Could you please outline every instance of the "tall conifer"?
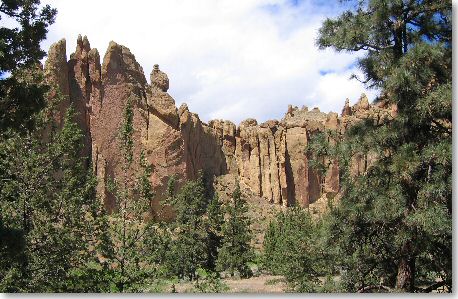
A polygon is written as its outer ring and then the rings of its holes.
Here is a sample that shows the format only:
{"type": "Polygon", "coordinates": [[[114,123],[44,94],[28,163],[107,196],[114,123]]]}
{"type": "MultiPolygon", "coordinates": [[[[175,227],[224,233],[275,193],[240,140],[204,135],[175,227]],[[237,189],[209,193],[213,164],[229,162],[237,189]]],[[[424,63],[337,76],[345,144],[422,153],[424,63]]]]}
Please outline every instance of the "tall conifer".
{"type": "Polygon", "coordinates": [[[388,104],[396,104],[398,111],[396,118],[381,120],[375,116],[353,126],[342,138],[333,134],[327,136],[336,140],[338,145],[324,144],[320,146],[331,148],[326,152],[338,155],[341,170],[342,202],[333,212],[335,221],[333,235],[342,253],[341,267],[346,271],[347,290],[367,289],[369,285],[382,283],[399,291],[430,291],[445,284],[450,292],[452,285],[452,195],[452,87],[451,0],[426,1],[420,0],[353,1],[355,9],[346,11],[336,18],[326,20],[320,30],[317,42],[320,48],[332,47],[338,51],[363,51],[364,55],[357,61],[365,77],[357,79],[381,90],[381,96],[376,100],[388,104]],[[368,166],[365,172],[355,176],[350,173],[351,159],[357,155],[376,157],[376,161],[368,166]],[[431,287],[423,288],[418,287],[429,283],[431,287]]]}

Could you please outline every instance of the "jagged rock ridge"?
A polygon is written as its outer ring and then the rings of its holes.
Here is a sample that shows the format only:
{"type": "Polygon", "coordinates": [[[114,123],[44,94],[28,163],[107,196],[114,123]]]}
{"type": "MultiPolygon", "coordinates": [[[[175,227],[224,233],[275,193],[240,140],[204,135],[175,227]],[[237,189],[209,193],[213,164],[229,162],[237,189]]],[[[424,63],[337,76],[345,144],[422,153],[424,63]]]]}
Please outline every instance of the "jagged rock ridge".
{"type": "MultiPolygon", "coordinates": [[[[121,172],[121,162],[122,156],[118,141],[119,131],[127,101],[131,98],[134,108],[134,154],[137,158],[142,150],[153,169],[150,179],[157,194],[152,213],[157,212],[158,202],[162,199],[169,176],[176,175],[179,183],[195,178],[199,170],[216,177],[229,174],[239,178],[241,186],[272,203],[285,206],[295,204],[306,207],[326,193],[337,193],[339,188],[338,163],[332,162],[327,175],[323,178],[309,166],[305,148],[312,135],[325,129],[344,130],[350,125],[373,110],[387,111],[386,106],[371,106],[364,95],[352,108],[347,101],[340,117],[335,113],[321,113],[317,107],[311,110],[289,106],[282,121],[270,120],[259,125],[255,119],[244,120],[238,126],[227,120],[211,120],[207,124],[202,122],[197,114],[190,112],[186,104],[177,109],[174,99],[168,94],[169,78],[156,64],[151,74],[151,84],[147,83],[143,70],[129,49],[111,41],[101,64],[99,52],[91,47],[87,38],[79,36],[75,52],[66,60],[65,39],[53,44],[50,48],[45,67],[45,73],[49,81],[56,85],[67,100],[60,104],[56,119],[58,123],[62,121],[63,112],[72,103],[78,114],[77,121],[85,135],[83,155],[89,157],[99,181],[97,192],[101,195],[108,210],[116,209],[115,199],[106,189],[107,178],[116,178],[121,172]]],[[[355,164],[355,171],[368,164],[358,160],[355,164]]],[[[138,169],[134,167],[131,171],[133,176],[138,169]]]]}

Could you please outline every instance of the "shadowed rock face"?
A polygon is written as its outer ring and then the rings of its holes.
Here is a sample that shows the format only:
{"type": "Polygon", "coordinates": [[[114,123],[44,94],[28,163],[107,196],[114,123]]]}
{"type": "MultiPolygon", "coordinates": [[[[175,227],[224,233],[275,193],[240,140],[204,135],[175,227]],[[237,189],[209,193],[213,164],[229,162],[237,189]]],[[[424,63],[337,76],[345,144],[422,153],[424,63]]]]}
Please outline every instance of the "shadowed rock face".
{"type": "MultiPolygon", "coordinates": [[[[107,179],[125,179],[132,184],[139,171],[138,160],[142,151],[153,170],[150,179],[157,195],[152,205],[152,214],[166,218],[173,216],[173,212],[167,209],[159,214],[159,201],[163,199],[167,182],[172,175],[177,176],[179,186],[186,180],[195,178],[200,170],[210,177],[231,174],[239,178],[241,186],[272,203],[285,206],[295,204],[306,207],[326,193],[337,193],[339,186],[339,170],[336,161],[329,161],[330,169],[324,178],[309,166],[306,147],[312,135],[325,129],[344,131],[347,127],[375,111],[386,117],[395,114],[395,107],[370,106],[365,94],[352,108],[346,101],[341,118],[335,113],[321,113],[317,107],[311,110],[289,106],[284,118],[280,121],[272,120],[259,124],[253,118],[242,121],[238,127],[230,121],[212,120],[207,124],[202,122],[197,114],[190,112],[185,103],[177,110],[174,99],[168,94],[169,78],[156,64],[150,76],[152,85],[147,83],[143,70],[129,49],[111,41],[101,63],[98,51],[91,48],[87,38],[79,36],[75,52],[66,60],[65,39],[51,46],[45,66],[46,78],[68,99],[61,104],[56,120],[60,123],[65,109],[72,103],[78,113],[76,121],[85,135],[83,155],[88,157],[99,180],[97,191],[109,211],[116,209],[116,199],[107,189],[107,179]],[[123,119],[123,113],[129,99],[132,103],[134,115],[134,163],[127,173],[122,168],[122,151],[119,145],[119,134],[123,119]]],[[[355,157],[354,173],[364,171],[375,157],[355,157]]]]}
{"type": "Polygon", "coordinates": [[[59,92],[63,97],[57,108],[57,113],[53,116],[59,129],[62,127],[64,115],[70,103],[69,98],[69,84],[68,67],[66,53],[66,43],[65,39],[63,39],[55,43],[49,48],[48,57],[45,64],[44,71],[45,77],[47,81],[53,88],[49,96],[53,99],[57,98],[59,92]]]}

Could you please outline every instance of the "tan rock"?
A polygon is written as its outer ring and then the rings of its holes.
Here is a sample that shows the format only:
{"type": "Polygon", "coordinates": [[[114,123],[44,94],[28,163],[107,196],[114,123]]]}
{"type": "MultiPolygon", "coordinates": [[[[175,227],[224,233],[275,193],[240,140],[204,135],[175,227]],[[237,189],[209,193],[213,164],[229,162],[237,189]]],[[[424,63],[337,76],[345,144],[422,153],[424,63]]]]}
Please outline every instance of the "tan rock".
{"type": "Polygon", "coordinates": [[[236,159],[235,155],[236,145],[236,141],[235,137],[236,133],[236,128],[235,124],[229,121],[217,120],[211,120],[208,125],[214,130],[214,134],[216,134],[222,145],[222,151],[224,155],[227,173],[237,174],[238,172],[236,159]]]}
{"type": "MultiPolygon", "coordinates": [[[[89,42],[85,35],[83,39],[79,34],[77,42],[77,46],[75,51],[68,62],[68,74],[70,86],[70,99],[76,111],[76,121],[83,132],[84,136],[84,145],[82,155],[90,159],[91,155],[92,140],[91,119],[90,115],[91,111],[90,102],[92,88],[89,71],[89,64],[88,55],[91,49],[89,42]]],[[[87,165],[89,165],[89,160],[87,165]]]]}
{"type": "Polygon", "coordinates": [[[287,204],[287,191],[285,165],[285,155],[286,147],[284,130],[277,120],[270,120],[259,125],[252,119],[242,121],[238,129],[238,135],[236,138],[236,158],[239,171],[240,182],[255,194],[263,197],[270,202],[278,204],[282,203],[287,204]]]}
{"type": "Polygon", "coordinates": [[[281,202],[283,206],[287,206],[289,204],[288,199],[288,192],[287,169],[287,157],[286,134],[286,130],[280,125],[277,130],[274,134],[275,140],[275,150],[278,168],[278,174],[279,184],[273,186],[273,194],[275,203],[279,203],[281,202]],[[276,189],[279,188],[279,190],[276,189]],[[280,194],[280,196],[277,195],[280,194]]]}
{"type": "Polygon", "coordinates": [[[352,108],[352,112],[355,113],[360,113],[362,112],[370,109],[370,105],[367,96],[363,93],[358,101],[352,108]]]}
{"type": "MultiPolygon", "coordinates": [[[[137,160],[126,173],[122,167],[123,159],[119,141],[119,132],[123,119],[123,113],[128,101],[132,102],[134,115],[134,157],[138,158],[143,151],[154,172],[150,177],[156,196],[151,211],[154,216],[166,219],[173,217],[173,210],[159,206],[159,201],[163,199],[168,179],[175,174],[180,187],[187,179],[194,179],[201,169],[208,178],[228,176],[239,179],[242,188],[254,196],[259,196],[271,203],[286,206],[296,204],[306,207],[324,207],[327,199],[339,196],[339,164],[330,157],[320,157],[330,167],[324,176],[310,166],[309,160],[314,154],[307,155],[306,148],[313,135],[326,130],[335,130],[342,133],[349,127],[366,118],[381,122],[396,115],[397,108],[387,103],[371,105],[364,94],[352,108],[347,98],[341,117],[336,113],[322,113],[317,107],[310,110],[305,106],[300,108],[290,105],[282,121],[270,120],[260,124],[254,119],[243,120],[237,128],[232,122],[224,120],[213,120],[206,124],[183,103],[177,110],[174,99],[167,93],[169,86],[168,76],[155,65],[150,77],[151,85],[147,84],[143,71],[128,48],[111,41],[101,64],[99,52],[91,47],[87,38],[79,36],[76,49],[67,63],[66,58],[65,39],[51,46],[45,68],[46,80],[55,83],[56,91],[68,96],[78,112],[77,122],[85,134],[85,155],[91,158],[94,171],[99,180],[97,191],[103,199],[108,212],[116,209],[116,198],[105,188],[108,178],[125,179],[131,184],[139,171],[137,160]]],[[[364,173],[377,158],[373,153],[353,157],[352,174],[364,173]]],[[[60,110],[60,119],[68,106],[68,102],[60,110]]]]}
{"type": "MultiPolygon", "coordinates": [[[[326,162],[329,166],[328,170],[324,179],[324,184],[322,192],[327,193],[332,193],[334,194],[338,192],[339,188],[339,174],[338,161],[334,159],[330,159],[326,158],[326,162]]],[[[337,113],[330,112],[328,115],[328,118],[325,125],[326,129],[331,130],[338,131],[340,127],[340,122],[337,113]]],[[[330,139],[331,144],[335,143],[330,139]]]]}
{"type": "MultiPolygon", "coordinates": [[[[97,108],[92,110],[90,127],[91,129],[92,145],[105,160],[105,178],[121,179],[126,178],[130,181],[135,178],[135,174],[138,170],[138,158],[141,152],[148,150],[143,144],[145,138],[148,134],[149,121],[147,112],[144,108],[146,81],[142,69],[136,61],[134,57],[126,47],[111,42],[104,57],[102,66],[96,61],[98,53],[89,49],[86,42],[82,41],[78,43],[76,52],[73,56],[75,73],[75,78],[84,78],[80,74],[90,74],[85,79],[84,85],[77,80],[79,88],[86,87],[85,92],[81,93],[84,99],[88,98],[86,94],[89,90],[90,104],[94,104],[97,108]],[[135,160],[131,168],[126,174],[122,167],[124,160],[120,146],[119,135],[120,129],[124,119],[123,114],[129,99],[132,104],[134,113],[133,124],[134,156],[135,160]],[[85,67],[85,72],[81,71],[85,67]]],[[[109,210],[115,209],[117,204],[115,196],[106,191],[105,203],[109,210]]],[[[153,185],[157,186],[159,182],[165,174],[161,174],[159,179],[154,174],[151,178],[153,185]]],[[[148,162],[154,167],[158,157],[147,155],[148,162]]],[[[99,178],[102,185],[104,178],[99,178]]],[[[76,88],[75,96],[79,94],[76,88]]]]}
{"type": "Polygon", "coordinates": [[[63,96],[68,97],[69,93],[69,89],[68,70],[66,52],[66,40],[62,39],[57,42],[51,45],[48,52],[48,57],[45,63],[44,70],[47,81],[53,84],[56,84],[59,89],[59,91],[63,96]]]}
{"type": "Polygon", "coordinates": [[[89,51],[88,54],[89,73],[90,85],[91,89],[90,92],[90,96],[89,103],[91,116],[92,118],[94,113],[99,113],[102,105],[102,86],[101,71],[100,56],[98,50],[94,48],[89,51]]]}
{"type": "Polygon", "coordinates": [[[184,142],[184,154],[186,163],[188,178],[195,178],[199,170],[203,170],[208,177],[221,175],[227,173],[227,168],[226,159],[223,150],[222,140],[221,136],[215,128],[206,124],[202,123],[197,114],[192,113],[187,110],[187,106],[180,108],[180,130],[183,142],[184,142]]]}
{"type": "Polygon", "coordinates": [[[104,85],[114,85],[118,83],[124,84],[128,83],[132,84],[133,90],[135,92],[139,92],[139,89],[145,89],[146,81],[142,67],[139,65],[134,56],[127,47],[120,45],[113,41],[111,41],[104,56],[101,71],[102,79],[104,85]]]}
{"type": "Polygon", "coordinates": [[[167,75],[159,69],[159,65],[155,64],[153,68],[153,70],[150,76],[151,84],[153,89],[157,89],[163,92],[167,92],[169,88],[169,80],[167,75]]]}
{"type": "MultiPolygon", "coordinates": [[[[62,128],[64,118],[66,111],[70,105],[69,90],[68,68],[66,54],[66,39],[61,39],[61,40],[51,45],[48,54],[48,58],[45,63],[44,69],[44,73],[47,83],[51,85],[51,90],[49,94],[49,100],[54,101],[58,101],[55,112],[53,116],[54,119],[58,128],[62,128]]],[[[50,127],[48,131],[45,135],[48,135],[51,129],[50,127]]]]}
{"type": "Polygon", "coordinates": [[[168,124],[177,129],[179,124],[179,118],[177,108],[176,108],[174,99],[166,92],[169,86],[169,82],[168,78],[166,74],[159,70],[159,66],[156,64],[151,74],[151,87],[148,91],[147,96],[147,102],[148,110],[157,117],[168,124]]]}
{"type": "Polygon", "coordinates": [[[287,162],[287,174],[288,196],[288,203],[298,204],[302,206],[307,206],[309,202],[309,194],[310,188],[309,183],[308,162],[305,153],[308,139],[307,136],[307,129],[300,127],[295,127],[291,128],[288,128],[286,132],[287,162]]]}
{"type": "Polygon", "coordinates": [[[260,166],[261,182],[261,196],[262,196],[271,202],[273,202],[273,198],[271,176],[271,163],[276,163],[273,160],[272,162],[270,152],[271,148],[270,144],[274,143],[274,138],[272,132],[269,128],[264,128],[260,127],[258,132],[259,144],[260,166]]]}
{"type": "Polygon", "coordinates": [[[260,156],[259,142],[257,121],[253,119],[248,119],[240,123],[238,130],[240,138],[238,141],[240,142],[240,150],[238,151],[242,155],[236,158],[241,161],[239,168],[240,178],[241,183],[252,189],[253,193],[259,196],[261,195],[261,179],[260,156]]]}
{"type": "Polygon", "coordinates": [[[352,112],[349,102],[349,99],[347,98],[345,102],[344,109],[343,107],[341,115],[342,117],[349,116],[353,113],[352,112]]]}

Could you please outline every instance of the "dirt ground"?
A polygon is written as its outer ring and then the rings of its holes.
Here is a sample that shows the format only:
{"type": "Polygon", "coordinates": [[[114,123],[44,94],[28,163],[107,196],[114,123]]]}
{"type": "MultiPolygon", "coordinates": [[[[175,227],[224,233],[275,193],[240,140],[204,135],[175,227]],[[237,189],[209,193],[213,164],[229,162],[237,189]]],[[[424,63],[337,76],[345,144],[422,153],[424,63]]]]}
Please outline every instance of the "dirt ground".
{"type": "Polygon", "coordinates": [[[227,292],[234,293],[284,293],[285,286],[284,282],[278,280],[282,280],[282,276],[260,275],[260,276],[247,279],[225,279],[224,281],[231,289],[227,292]]]}
{"type": "MultiPolygon", "coordinates": [[[[286,285],[282,280],[284,278],[281,276],[276,276],[270,275],[262,274],[258,276],[245,279],[228,278],[221,280],[230,288],[226,293],[284,293],[286,285]]],[[[190,283],[181,283],[174,286],[177,293],[184,293],[191,292],[194,286],[190,283]]]]}

